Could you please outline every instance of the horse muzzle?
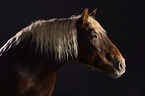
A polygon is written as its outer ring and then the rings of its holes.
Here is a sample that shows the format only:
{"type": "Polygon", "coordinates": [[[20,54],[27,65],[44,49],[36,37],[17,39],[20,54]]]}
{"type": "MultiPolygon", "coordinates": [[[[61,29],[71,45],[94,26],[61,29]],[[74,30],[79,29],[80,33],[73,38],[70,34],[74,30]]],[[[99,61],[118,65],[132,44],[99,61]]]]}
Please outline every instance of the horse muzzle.
{"type": "Polygon", "coordinates": [[[113,74],[111,75],[115,78],[118,78],[119,77],[123,74],[125,73],[126,67],[125,60],[119,60],[117,64],[115,65],[117,65],[115,69],[114,70],[113,74]]]}

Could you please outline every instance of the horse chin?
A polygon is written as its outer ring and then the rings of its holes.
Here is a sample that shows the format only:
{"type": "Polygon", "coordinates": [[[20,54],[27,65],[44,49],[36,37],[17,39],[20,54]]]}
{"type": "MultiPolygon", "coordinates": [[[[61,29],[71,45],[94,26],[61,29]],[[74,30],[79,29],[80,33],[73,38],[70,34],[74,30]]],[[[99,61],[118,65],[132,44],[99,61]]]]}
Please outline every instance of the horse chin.
{"type": "Polygon", "coordinates": [[[92,69],[93,71],[104,72],[108,74],[108,76],[114,79],[116,79],[122,76],[122,74],[126,71],[120,72],[116,70],[112,71],[105,71],[98,68],[92,67],[92,69]]]}

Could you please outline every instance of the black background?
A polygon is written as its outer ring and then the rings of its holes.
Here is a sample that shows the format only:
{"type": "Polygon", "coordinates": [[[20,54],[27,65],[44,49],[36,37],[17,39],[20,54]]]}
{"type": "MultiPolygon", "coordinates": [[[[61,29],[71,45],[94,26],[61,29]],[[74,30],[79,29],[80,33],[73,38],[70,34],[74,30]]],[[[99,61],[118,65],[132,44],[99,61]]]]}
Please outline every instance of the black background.
{"type": "Polygon", "coordinates": [[[57,71],[57,76],[56,85],[52,96],[145,96],[145,60],[144,56],[145,52],[144,53],[145,45],[145,15],[145,1],[137,0],[71,0],[38,0],[22,0],[1,0],[0,3],[0,44],[3,45],[8,39],[14,35],[23,28],[28,25],[33,21],[40,19],[47,19],[64,17],[68,17],[72,15],[77,15],[82,13],[85,8],[89,8],[90,12],[97,8],[98,10],[96,16],[96,18],[100,23],[108,32],[108,36],[113,43],[117,46],[123,55],[126,60],[127,67],[126,72],[122,77],[118,79],[114,79],[110,78],[104,73],[98,72],[94,72],[89,68],[84,67],[80,64],[74,63],[76,62],[71,62],[65,65],[57,71]]]}

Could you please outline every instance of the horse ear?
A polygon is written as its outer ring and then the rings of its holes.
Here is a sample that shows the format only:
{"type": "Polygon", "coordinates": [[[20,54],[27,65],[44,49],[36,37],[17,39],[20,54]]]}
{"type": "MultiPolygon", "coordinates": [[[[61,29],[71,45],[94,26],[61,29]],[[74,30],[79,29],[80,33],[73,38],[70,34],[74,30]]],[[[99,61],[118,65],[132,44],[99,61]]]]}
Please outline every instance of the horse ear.
{"type": "Polygon", "coordinates": [[[83,26],[85,24],[86,24],[88,20],[88,15],[89,17],[88,12],[88,8],[86,8],[82,14],[81,17],[83,26]]]}
{"type": "Polygon", "coordinates": [[[96,9],[91,13],[88,15],[92,16],[94,19],[96,14],[97,9],[96,9]]]}

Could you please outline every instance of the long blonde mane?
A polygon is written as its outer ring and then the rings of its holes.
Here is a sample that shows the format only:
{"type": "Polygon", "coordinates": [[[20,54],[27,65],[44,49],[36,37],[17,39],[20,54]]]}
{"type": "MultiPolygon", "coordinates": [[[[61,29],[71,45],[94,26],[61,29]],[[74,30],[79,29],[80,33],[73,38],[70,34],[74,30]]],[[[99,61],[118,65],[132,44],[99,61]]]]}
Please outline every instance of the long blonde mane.
{"type": "Polygon", "coordinates": [[[21,39],[24,39],[29,37],[32,36],[32,42],[35,41],[36,43],[36,50],[37,52],[38,48],[41,50],[41,53],[45,52],[43,53],[50,54],[47,52],[54,52],[55,56],[55,58],[60,60],[61,62],[64,59],[68,59],[69,57],[69,56],[77,58],[78,52],[77,46],[78,48],[77,39],[77,35],[76,22],[79,17],[79,16],[75,17],[71,17],[66,19],[58,19],[44,20],[40,20],[33,23],[27,27],[22,30],[18,33],[16,35],[21,37],[21,39]]]}
{"type": "MultiPolygon", "coordinates": [[[[76,58],[77,58],[78,54],[78,50],[77,35],[76,23],[78,19],[79,19],[81,15],[77,16],[73,16],[69,18],[57,19],[43,20],[39,20],[35,22],[23,29],[10,39],[8,41],[0,50],[1,50],[1,52],[5,50],[11,43],[16,41],[17,45],[18,44],[24,39],[28,39],[29,37],[33,37],[32,38],[31,42],[36,42],[36,53],[39,49],[43,55],[43,53],[51,55],[50,54],[54,53],[55,59],[60,61],[67,60],[71,57],[76,58]]],[[[89,15],[88,21],[91,25],[93,29],[94,27],[97,33],[98,32],[100,34],[104,34],[105,31],[104,30],[101,26],[95,19],[90,16],[89,15]]]]}

